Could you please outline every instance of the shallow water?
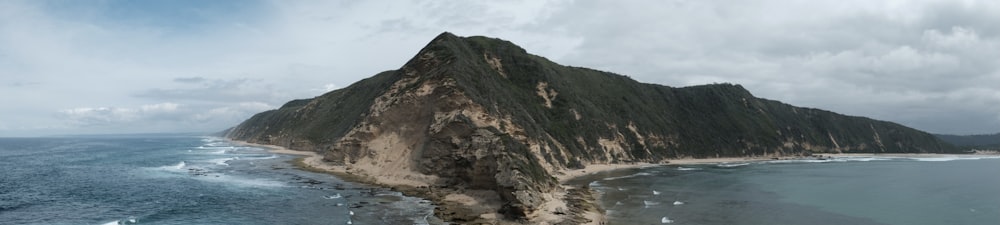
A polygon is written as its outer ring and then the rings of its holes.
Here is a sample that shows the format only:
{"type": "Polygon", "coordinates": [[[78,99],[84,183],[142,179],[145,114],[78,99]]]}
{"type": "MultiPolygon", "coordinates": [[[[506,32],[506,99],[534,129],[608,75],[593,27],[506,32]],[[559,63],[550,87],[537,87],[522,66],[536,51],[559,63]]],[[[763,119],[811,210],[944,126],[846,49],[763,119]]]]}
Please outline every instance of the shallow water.
{"type": "Polygon", "coordinates": [[[669,166],[607,172],[570,181],[578,185],[588,183],[601,194],[600,202],[606,210],[610,224],[838,224],[879,224],[902,225],[963,224],[1000,224],[1000,181],[996,174],[1000,169],[1000,160],[995,157],[961,158],[885,158],[859,157],[829,161],[809,160],[717,165],[669,166]]]}
{"type": "Polygon", "coordinates": [[[396,192],[342,181],[332,176],[296,170],[286,162],[295,156],[272,154],[261,148],[235,145],[219,138],[178,135],[144,135],[140,136],[109,136],[77,138],[0,138],[0,199],[0,224],[112,224],[134,221],[140,224],[349,224],[423,224],[440,222],[432,216],[433,206],[426,200],[403,196],[396,192]]]}

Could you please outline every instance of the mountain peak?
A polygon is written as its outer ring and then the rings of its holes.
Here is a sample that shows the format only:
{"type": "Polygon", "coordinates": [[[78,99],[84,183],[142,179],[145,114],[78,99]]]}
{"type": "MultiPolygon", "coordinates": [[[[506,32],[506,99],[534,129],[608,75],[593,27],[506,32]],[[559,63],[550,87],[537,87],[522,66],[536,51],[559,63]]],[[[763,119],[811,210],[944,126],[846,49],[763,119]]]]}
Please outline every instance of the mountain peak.
{"type": "MultiPolygon", "coordinates": [[[[226,136],[239,140],[319,152],[325,161],[342,166],[384,185],[404,184],[417,187],[433,187],[439,196],[460,193],[447,190],[475,190],[493,194],[502,205],[477,209],[480,214],[498,213],[507,218],[554,224],[560,221],[532,221],[545,202],[554,200],[547,193],[565,191],[551,175],[593,164],[634,163],[664,163],[677,158],[743,157],[778,157],[816,153],[936,153],[955,152],[955,148],[924,132],[889,122],[846,116],[826,111],[796,107],[775,101],[757,98],[741,86],[734,84],[715,84],[678,88],[640,83],[625,76],[590,69],[564,66],[531,54],[509,41],[481,36],[462,37],[446,32],[437,36],[400,69],[385,72],[314,99],[291,102],[279,109],[258,114],[231,130],[226,136]]],[[[454,221],[493,223],[474,213],[454,221]]],[[[444,203],[443,208],[466,205],[444,203]]]]}

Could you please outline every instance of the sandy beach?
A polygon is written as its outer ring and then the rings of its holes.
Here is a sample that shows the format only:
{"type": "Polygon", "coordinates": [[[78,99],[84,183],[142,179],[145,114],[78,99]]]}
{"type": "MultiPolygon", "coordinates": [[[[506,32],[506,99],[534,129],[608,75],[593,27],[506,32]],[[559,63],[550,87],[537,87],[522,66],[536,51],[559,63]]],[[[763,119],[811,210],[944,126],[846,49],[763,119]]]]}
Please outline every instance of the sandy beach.
{"type": "Polygon", "coordinates": [[[644,163],[624,164],[592,164],[588,165],[583,169],[565,170],[559,171],[552,176],[556,177],[561,183],[583,176],[604,172],[623,169],[641,168],[662,166],[675,165],[685,165],[708,164],[733,163],[740,163],[764,161],[771,160],[770,158],[716,158],[694,159],[671,159],[669,162],[661,164],[644,163]]]}

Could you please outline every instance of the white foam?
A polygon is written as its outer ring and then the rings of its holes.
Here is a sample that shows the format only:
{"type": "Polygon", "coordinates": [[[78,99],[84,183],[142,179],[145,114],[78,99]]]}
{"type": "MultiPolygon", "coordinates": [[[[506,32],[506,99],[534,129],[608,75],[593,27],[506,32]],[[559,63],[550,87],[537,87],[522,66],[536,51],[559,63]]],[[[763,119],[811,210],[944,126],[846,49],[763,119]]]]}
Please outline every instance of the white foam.
{"type": "Polygon", "coordinates": [[[132,224],[137,224],[139,219],[133,216],[126,217],[128,218],[113,221],[104,223],[100,225],[113,225],[132,224]]]}
{"type": "Polygon", "coordinates": [[[909,158],[909,159],[917,161],[928,162],[941,162],[950,161],[961,160],[958,158],[909,158]]]}
{"type": "Polygon", "coordinates": [[[614,177],[605,178],[602,180],[608,180],[606,181],[621,179],[637,177],[642,176],[649,176],[654,174],[644,172],[640,172],[638,173],[624,176],[614,177]]]}
{"type": "Polygon", "coordinates": [[[944,162],[948,161],[967,160],[971,160],[994,159],[1000,159],[1000,156],[949,156],[945,157],[911,157],[906,159],[918,161],[927,162],[944,162]]]}
{"type": "Polygon", "coordinates": [[[245,157],[239,159],[246,160],[258,160],[275,159],[279,157],[279,156],[272,154],[272,155],[264,157],[245,157]]]}
{"type": "Polygon", "coordinates": [[[239,157],[231,157],[227,158],[221,158],[209,160],[208,161],[214,164],[219,165],[225,166],[229,166],[228,162],[231,161],[239,159],[239,157]]]}
{"type": "Polygon", "coordinates": [[[702,170],[702,168],[694,168],[682,167],[678,167],[677,170],[683,171],[687,171],[702,170]]]}
{"type": "Polygon", "coordinates": [[[680,201],[676,201],[672,203],[674,204],[672,205],[682,205],[686,203],[680,201]]]}
{"type": "Polygon", "coordinates": [[[329,199],[338,199],[343,197],[338,193],[337,194],[330,196],[323,196],[324,198],[329,199]]]}
{"type": "Polygon", "coordinates": [[[725,168],[729,168],[745,166],[750,165],[750,163],[720,163],[722,164],[717,164],[716,166],[725,168]]]}
{"type": "Polygon", "coordinates": [[[675,222],[674,221],[669,219],[669,218],[665,216],[661,218],[661,223],[666,224],[675,222]]]}
{"type": "Polygon", "coordinates": [[[778,164],[801,163],[822,163],[845,162],[858,162],[881,161],[886,161],[890,160],[897,159],[896,157],[864,157],[848,156],[846,157],[842,157],[819,159],[797,159],[779,160],[765,161],[761,163],[770,164],[778,164]]]}
{"type": "Polygon", "coordinates": [[[661,192],[654,190],[652,191],[653,195],[660,195],[661,193],[661,192]]]}
{"type": "Polygon", "coordinates": [[[185,161],[180,161],[178,164],[164,166],[158,167],[155,168],[161,170],[174,171],[182,171],[186,165],[185,161]]]}
{"type": "Polygon", "coordinates": [[[647,206],[655,205],[659,205],[661,203],[652,201],[645,200],[644,199],[643,204],[647,206]]]}
{"type": "Polygon", "coordinates": [[[233,184],[237,186],[248,187],[284,187],[287,185],[285,183],[281,182],[263,179],[252,179],[240,177],[232,176],[224,174],[218,173],[210,173],[203,176],[198,176],[194,179],[210,182],[216,182],[233,184]]]}
{"type": "Polygon", "coordinates": [[[885,161],[892,160],[895,158],[887,157],[842,157],[838,158],[834,158],[830,160],[838,161],[853,162],[851,161],[859,162],[880,161],[885,161]]]}
{"type": "Polygon", "coordinates": [[[789,159],[787,160],[780,160],[768,161],[765,163],[775,164],[796,163],[823,163],[836,162],[833,160],[828,160],[808,159],[789,159]]]}

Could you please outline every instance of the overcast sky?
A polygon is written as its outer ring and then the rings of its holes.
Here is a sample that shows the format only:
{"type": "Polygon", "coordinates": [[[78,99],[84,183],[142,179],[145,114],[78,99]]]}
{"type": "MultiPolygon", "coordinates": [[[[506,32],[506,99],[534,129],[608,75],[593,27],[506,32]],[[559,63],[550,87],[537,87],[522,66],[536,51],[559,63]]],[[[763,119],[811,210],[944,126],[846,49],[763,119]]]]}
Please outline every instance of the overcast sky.
{"type": "Polygon", "coordinates": [[[0,1],[0,136],[159,132],[218,131],[235,125],[257,112],[273,109],[292,99],[311,97],[343,87],[381,71],[397,69],[435,36],[446,30],[461,36],[484,35],[509,40],[536,54],[565,65],[593,68],[627,75],[639,81],[676,87],[723,82],[741,84],[759,97],[846,114],[891,121],[934,133],[974,134],[1000,132],[1000,3],[996,1],[716,1],[705,0],[605,1],[514,1],[501,3],[462,1],[65,1],[0,1]]]}

